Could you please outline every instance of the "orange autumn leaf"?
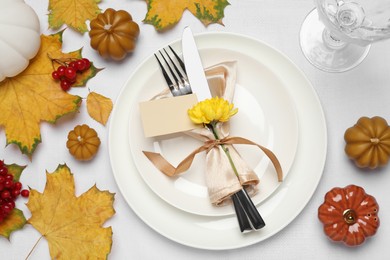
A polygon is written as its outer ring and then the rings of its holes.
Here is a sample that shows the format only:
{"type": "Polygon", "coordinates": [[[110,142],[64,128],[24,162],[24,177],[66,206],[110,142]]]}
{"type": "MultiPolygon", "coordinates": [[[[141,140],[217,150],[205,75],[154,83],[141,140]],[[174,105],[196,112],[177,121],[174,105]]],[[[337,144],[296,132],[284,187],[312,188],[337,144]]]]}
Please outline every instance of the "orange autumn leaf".
{"type": "Polygon", "coordinates": [[[49,5],[48,9],[50,13],[48,14],[49,20],[49,27],[53,29],[57,29],[65,24],[81,33],[85,33],[88,29],[86,24],[86,20],[92,20],[101,12],[98,6],[99,0],[49,0],[49,5]]]}
{"type": "Polygon", "coordinates": [[[31,212],[31,217],[28,221],[48,242],[50,254],[52,259],[106,259],[111,250],[112,240],[112,231],[111,227],[101,227],[105,222],[115,214],[115,210],[113,208],[114,194],[107,191],[100,191],[95,185],[78,197],[75,196],[75,187],[74,178],[69,168],[65,165],[59,165],[57,169],[52,173],[46,173],[47,180],[45,188],[42,194],[32,188],[27,206],[31,212]]]}
{"type": "Polygon", "coordinates": [[[112,110],[113,106],[112,100],[99,94],[95,92],[90,92],[88,96],[87,97],[87,109],[90,116],[101,124],[106,125],[107,121],[112,110]]]}
{"type": "Polygon", "coordinates": [[[187,1],[179,0],[145,0],[147,3],[147,7],[148,11],[144,20],[145,23],[153,25],[158,31],[162,31],[171,27],[178,23],[181,18],[184,11],[188,10],[206,26],[212,23],[217,23],[222,24],[222,19],[224,16],[224,9],[229,4],[227,0],[185,0],[187,1]]]}
{"type": "MultiPolygon", "coordinates": [[[[23,228],[26,223],[26,219],[22,211],[16,208],[14,208],[10,214],[6,218],[3,222],[0,222],[0,236],[2,236],[8,239],[9,239],[11,234],[15,231],[20,229],[23,228]]],[[[22,173],[22,172],[25,168],[25,166],[20,166],[16,164],[12,164],[10,165],[6,165],[6,166],[8,170],[8,174],[11,174],[14,178],[14,182],[18,182],[22,173]]]]}
{"type": "MultiPolygon", "coordinates": [[[[67,114],[78,111],[81,101],[81,97],[69,94],[60,88],[60,84],[52,79],[53,63],[48,56],[59,59],[76,58],[81,58],[81,50],[68,53],[62,53],[62,32],[47,36],[41,34],[41,44],[39,52],[24,71],[15,77],[6,79],[0,83],[0,125],[4,127],[7,141],[7,145],[11,143],[18,145],[21,151],[31,157],[38,144],[41,142],[40,127],[40,122],[44,121],[52,123],[55,123],[57,119],[67,114]]],[[[79,86],[84,85],[88,79],[96,75],[99,70],[92,66],[89,70],[80,75],[75,85],[79,86]]]]}

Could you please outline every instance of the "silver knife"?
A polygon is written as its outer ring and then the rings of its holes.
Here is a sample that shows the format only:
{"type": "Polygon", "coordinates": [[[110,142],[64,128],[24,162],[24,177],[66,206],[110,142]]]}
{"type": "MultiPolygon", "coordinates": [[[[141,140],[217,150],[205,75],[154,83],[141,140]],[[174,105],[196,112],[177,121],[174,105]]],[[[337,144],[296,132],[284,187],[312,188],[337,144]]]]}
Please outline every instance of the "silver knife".
{"type": "Polygon", "coordinates": [[[182,37],[182,49],[184,62],[186,69],[187,76],[192,90],[196,94],[198,101],[202,101],[206,99],[210,99],[212,97],[210,91],[208,83],[205,75],[204,70],[200,56],[190,27],[185,27],[182,37]]]}
{"type": "MultiPolygon", "coordinates": [[[[182,37],[182,49],[185,68],[192,91],[197,95],[198,101],[202,101],[211,98],[211,94],[207,80],[199,53],[190,27],[185,27],[182,37]]],[[[265,226],[265,224],[259,213],[244,188],[243,188],[236,193],[232,195],[232,199],[241,231],[242,232],[254,229],[257,230],[265,226]]]]}

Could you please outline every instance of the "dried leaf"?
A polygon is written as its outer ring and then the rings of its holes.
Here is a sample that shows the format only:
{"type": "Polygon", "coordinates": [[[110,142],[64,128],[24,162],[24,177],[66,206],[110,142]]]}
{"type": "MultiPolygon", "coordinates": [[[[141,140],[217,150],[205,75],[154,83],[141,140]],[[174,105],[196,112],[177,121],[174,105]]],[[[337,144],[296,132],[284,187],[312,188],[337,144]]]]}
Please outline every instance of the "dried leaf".
{"type": "Polygon", "coordinates": [[[47,178],[46,186],[44,192],[40,193],[35,190],[31,190],[29,200],[27,205],[32,215],[28,222],[42,234],[46,239],[49,245],[50,254],[52,259],[106,259],[111,250],[112,240],[112,231],[111,227],[105,228],[101,226],[106,220],[112,217],[115,212],[113,208],[114,194],[105,191],[101,191],[94,186],[77,198],[75,192],[74,178],[69,168],[65,165],[59,165],[55,172],[46,174],[47,178]]]}
{"type": "Polygon", "coordinates": [[[53,29],[57,29],[65,24],[81,33],[85,33],[88,29],[86,24],[86,20],[92,20],[101,12],[97,4],[101,1],[99,0],[50,0],[48,9],[50,13],[48,14],[49,20],[49,27],[53,29]]]}
{"type": "MultiPolygon", "coordinates": [[[[7,140],[7,145],[11,143],[18,145],[21,151],[31,157],[36,147],[41,141],[40,129],[39,126],[41,121],[46,121],[51,123],[55,123],[57,119],[64,115],[78,111],[81,101],[81,97],[69,94],[61,89],[59,83],[52,79],[53,65],[48,55],[55,58],[81,58],[81,50],[76,51],[65,54],[61,52],[62,44],[62,32],[47,36],[41,35],[41,47],[36,57],[31,61],[29,66],[20,74],[15,77],[6,79],[0,83],[0,95],[2,102],[0,102],[0,125],[4,126],[7,140]]],[[[83,73],[76,83],[79,86],[84,85],[88,79],[96,75],[99,70],[92,66],[89,70],[83,73]]]]}
{"type": "MultiPolygon", "coordinates": [[[[8,239],[10,238],[11,233],[22,228],[23,228],[26,223],[26,219],[22,211],[18,209],[14,208],[10,215],[8,215],[6,219],[2,222],[0,224],[0,235],[3,236],[8,239]]],[[[12,164],[10,165],[6,165],[8,170],[8,173],[14,176],[14,180],[15,182],[19,181],[21,175],[23,170],[25,169],[25,166],[20,166],[16,164],[12,164]]]]}
{"type": "Polygon", "coordinates": [[[90,116],[94,119],[100,123],[104,125],[106,124],[113,107],[113,105],[112,100],[99,94],[95,92],[90,92],[88,96],[87,97],[87,109],[90,116]]]}
{"type": "Polygon", "coordinates": [[[224,16],[224,9],[229,4],[227,0],[190,0],[186,1],[176,0],[145,0],[147,3],[147,7],[148,11],[144,20],[145,23],[153,25],[158,31],[161,31],[169,28],[175,25],[181,18],[184,11],[189,10],[194,15],[206,26],[212,23],[217,23],[222,24],[222,19],[224,16]]]}

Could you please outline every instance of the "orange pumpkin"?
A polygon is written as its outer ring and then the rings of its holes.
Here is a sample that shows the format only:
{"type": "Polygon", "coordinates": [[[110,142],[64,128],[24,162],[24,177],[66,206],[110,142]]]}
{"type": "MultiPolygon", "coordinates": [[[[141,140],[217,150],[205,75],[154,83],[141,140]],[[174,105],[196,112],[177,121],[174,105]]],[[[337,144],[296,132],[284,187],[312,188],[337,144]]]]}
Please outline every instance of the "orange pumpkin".
{"type": "Polygon", "coordinates": [[[84,125],[77,125],[73,130],[69,132],[68,136],[68,140],[66,145],[70,152],[76,159],[81,160],[89,160],[93,158],[97,152],[100,145],[100,140],[95,130],[87,125],[83,124],[84,125]]]}
{"type": "Polygon", "coordinates": [[[136,44],[136,40],[140,32],[138,24],[133,21],[131,16],[127,11],[121,10],[117,11],[109,7],[104,13],[99,14],[96,18],[91,21],[89,35],[91,40],[90,43],[93,48],[98,51],[101,56],[105,58],[111,58],[115,60],[121,60],[129,53],[134,51],[136,44]]]}
{"type": "Polygon", "coordinates": [[[325,233],[332,241],[341,241],[350,246],[356,246],[361,244],[365,241],[366,237],[373,236],[376,232],[379,226],[379,220],[378,213],[379,207],[374,197],[365,193],[364,189],[355,185],[350,185],[344,188],[334,188],[327,193],[326,193],[324,203],[319,207],[318,212],[319,219],[323,224],[325,233]]]}
{"type": "Polygon", "coordinates": [[[377,116],[371,118],[365,117],[361,117],[354,126],[347,129],[344,135],[345,143],[346,141],[345,151],[349,158],[353,160],[357,166],[363,168],[367,167],[372,169],[377,167],[386,165],[388,163],[390,156],[390,128],[385,119],[377,116]]]}

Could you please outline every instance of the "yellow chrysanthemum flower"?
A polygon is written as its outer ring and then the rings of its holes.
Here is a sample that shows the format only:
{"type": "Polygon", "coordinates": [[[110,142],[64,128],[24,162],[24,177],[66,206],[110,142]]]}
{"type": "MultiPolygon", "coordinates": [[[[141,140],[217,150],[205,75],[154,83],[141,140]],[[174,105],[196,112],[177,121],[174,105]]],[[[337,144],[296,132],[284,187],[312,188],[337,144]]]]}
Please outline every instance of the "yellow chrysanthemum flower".
{"type": "Polygon", "coordinates": [[[222,98],[218,97],[214,97],[209,99],[199,102],[190,109],[188,110],[188,114],[190,118],[194,123],[199,124],[209,124],[215,122],[226,122],[234,115],[238,112],[238,109],[233,107],[235,106],[226,100],[222,98]]]}

